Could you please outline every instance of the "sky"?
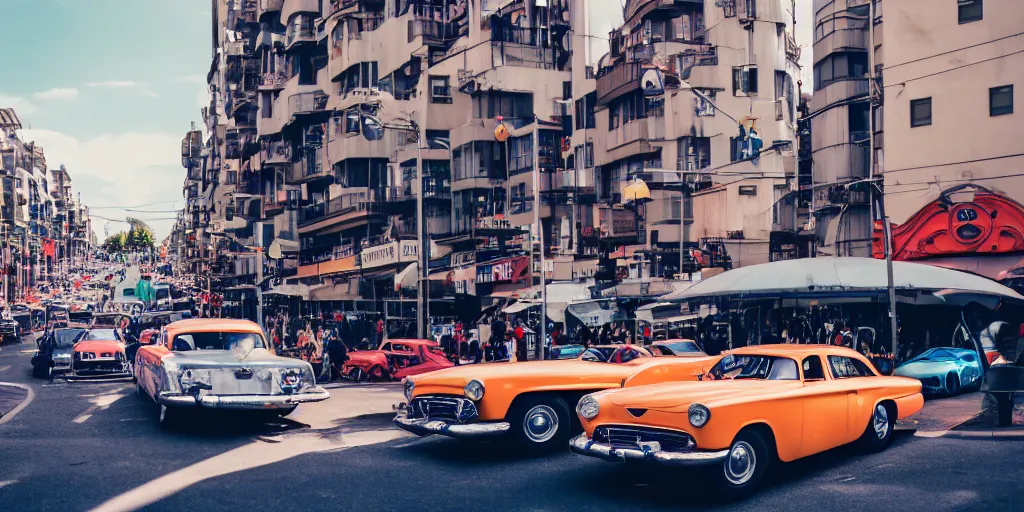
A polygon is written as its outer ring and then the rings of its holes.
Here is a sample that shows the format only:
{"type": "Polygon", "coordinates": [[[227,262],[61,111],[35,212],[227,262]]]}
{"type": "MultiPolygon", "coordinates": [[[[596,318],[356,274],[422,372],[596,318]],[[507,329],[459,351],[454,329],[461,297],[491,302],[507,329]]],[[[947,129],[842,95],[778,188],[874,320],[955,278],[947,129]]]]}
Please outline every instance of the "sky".
{"type": "MultiPolygon", "coordinates": [[[[90,206],[98,238],[127,228],[127,224],[100,218],[122,220],[130,215],[148,222],[155,230],[158,241],[165,237],[173,225],[174,210],[183,207],[182,186],[185,172],[180,163],[180,142],[192,121],[201,124],[200,108],[208,103],[205,80],[212,56],[210,0],[0,0],[0,25],[4,36],[0,45],[0,108],[14,107],[24,126],[20,136],[45,148],[49,168],[65,164],[84,203],[90,206]]],[[[797,41],[804,49],[802,60],[805,90],[811,82],[811,0],[797,0],[797,41]]],[[[598,14],[593,23],[602,24],[598,14]]]]}
{"type": "Polygon", "coordinates": [[[182,187],[185,173],[180,160],[180,142],[192,122],[201,123],[200,107],[207,103],[205,79],[211,60],[210,0],[0,0],[0,50],[0,108],[14,107],[24,127],[20,134],[25,142],[34,141],[44,148],[50,169],[64,163],[83,202],[92,208],[94,230],[102,241],[107,227],[112,233],[129,228],[125,223],[111,223],[97,216],[121,220],[130,215],[150,223],[160,241],[173,227],[173,211],[183,206],[182,187]],[[133,212],[112,207],[146,205],[133,212]]]}

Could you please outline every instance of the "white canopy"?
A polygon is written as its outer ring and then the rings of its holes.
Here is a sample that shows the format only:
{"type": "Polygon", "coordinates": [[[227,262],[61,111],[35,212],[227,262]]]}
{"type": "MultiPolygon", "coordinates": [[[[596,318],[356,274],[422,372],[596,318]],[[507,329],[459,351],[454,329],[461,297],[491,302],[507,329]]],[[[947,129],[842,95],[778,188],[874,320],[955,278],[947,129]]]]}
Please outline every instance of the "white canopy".
{"type": "MultiPolygon", "coordinates": [[[[885,261],[880,259],[848,257],[817,257],[782,261],[741,267],[698,282],[674,298],[685,299],[701,297],[731,295],[769,295],[775,293],[808,293],[834,291],[841,292],[883,290],[887,288],[887,273],[885,261]]],[[[1011,289],[989,279],[969,273],[924,264],[893,261],[895,288],[904,290],[941,291],[946,295],[951,290],[1024,301],[1023,297],[1011,289]]]]}

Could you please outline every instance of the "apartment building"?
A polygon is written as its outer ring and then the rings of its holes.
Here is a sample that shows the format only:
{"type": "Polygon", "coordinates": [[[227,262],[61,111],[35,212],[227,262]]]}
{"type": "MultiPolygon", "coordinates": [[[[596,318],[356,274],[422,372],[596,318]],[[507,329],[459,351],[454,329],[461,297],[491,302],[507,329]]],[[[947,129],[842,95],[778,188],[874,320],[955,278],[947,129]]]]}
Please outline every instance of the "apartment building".
{"type": "Polygon", "coordinates": [[[91,225],[88,209],[73,192],[70,175],[63,165],[56,169],[48,168],[44,149],[33,142],[22,140],[17,131],[23,127],[14,109],[0,107],[0,166],[4,192],[0,201],[0,237],[3,241],[0,253],[0,271],[3,277],[3,301],[16,300],[32,287],[79,264],[87,258],[92,246],[90,237],[91,225]]]}
{"type": "Polygon", "coordinates": [[[1013,0],[964,0],[938,3],[927,9],[907,0],[886,0],[882,32],[884,60],[884,126],[886,130],[884,177],[886,212],[893,222],[894,258],[904,260],[924,260],[993,277],[1017,264],[1024,254],[1024,185],[1019,176],[1024,163],[1024,144],[1014,133],[1024,86],[1024,37],[1021,33],[1024,3],[1013,0]],[[901,14],[914,12],[912,19],[901,14]]]}
{"type": "Polygon", "coordinates": [[[1024,191],[1016,178],[1022,159],[1020,144],[1013,135],[1014,101],[1024,79],[1024,39],[1019,32],[1024,5],[1012,0],[965,0],[923,3],[908,0],[815,1],[814,94],[809,103],[813,143],[814,213],[820,253],[883,257],[881,207],[893,224],[894,259],[923,260],[996,278],[1021,259],[1024,191]],[[880,191],[884,191],[884,204],[878,201],[880,191]]]}
{"type": "Polygon", "coordinates": [[[471,315],[495,298],[533,295],[532,283],[542,270],[535,257],[541,249],[549,261],[542,271],[554,280],[588,280],[623,245],[655,255],[663,275],[679,268],[679,251],[711,236],[729,240],[743,264],[768,261],[771,233],[796,229],[795,191],[796,63],[792,8],[789,0],[731,1],[602,1],[333,0],[218,1],[213,23],[215,37],[209,80],[211,103],[204,111],[205,130],[191,132],[183,143],[188,206],[179,223],[178,248],[195,270],[208,270],[225,287],[244,291],[258,286],[265,297],[300,299],[309,309],[381,312],[391,322],[419,322],[418,291],[423,290],[433,318],[471,315]],[[646,70],[654,70],[664,87],[652,91],[640,82],[646,70]],[[651,200],[625,197],[626,185],[648,187],[651,200]]]}
{"type": "Polygon", "coordinates": [[[792,2],[776,0],[707,1],[627,1],[623,25],[609,34],[611,49],[596,69],[596,86],[593,104],[593,161],[596,191],[600,204],[593,215],[601,237],[610,237],[626,244],[631,238],[657,258],[679,269],[680,249],[708,238],[724,238],[736,265],[769,262],[772,233],[799,230],[795,206],[795,142],[799,50],[793,34],[794,19],[792,2]],[[641,196],[630,209],[622,207],[632,199],[625,189],[642,181],[650,192],[649,203],[641,196]]]}
{"type": "Polygon", "coordinates": [[[815,26],[813,34],[814,75],[813,94],[809,102],[809,116],[812,128],[813,188],[812,198],[818,254],[865,257],[871,254],[872,220],[871,202],[877,195],[868,179],[876,174],[871,155],[872,129],[871,112],[875,112],[874,145],[880,155],[882,144],[881,102],[877,101],[883,66],[881,2],[872,7],[872,0],[815,0],[813,4],[815,26]]]}

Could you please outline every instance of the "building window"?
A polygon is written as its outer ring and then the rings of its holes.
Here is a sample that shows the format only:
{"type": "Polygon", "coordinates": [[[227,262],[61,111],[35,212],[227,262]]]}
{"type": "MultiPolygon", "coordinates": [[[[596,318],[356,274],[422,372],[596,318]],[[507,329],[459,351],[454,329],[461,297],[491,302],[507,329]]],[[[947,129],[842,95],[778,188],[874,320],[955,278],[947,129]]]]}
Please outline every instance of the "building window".
{"type": "Polygon", "coordinates": [[[990,116],[995,116],[1013,113],[1013,85],[995,87],[989,89],[990,95],[990,116]]]}
{"type": "Polygon", "coordinates": [[[732,83],[735,96],[744,95],[756,95],[758,92],[758,78],[757,68],[753,66],[737,67],[733,68],[733,79],[732,83]]]}
{"type": "Polygon", "coordinates": [[[452,93],[448,75],[441,77],[430,77],[431,103],[450,104],[452,103],[452,93]]]}
{"type": "Polygon", "coordinates": [[[738,195],[745,196],[757,196],[757,185],[744,185],[738,187],[738,195]]]}
{"type": "Polygon", "coordinates": [[[596,128],[595,108],[596,102],[596,92],[591,92],[580,99],[575,101],[575,117],[574,115],[575,127],[577,130],[592,129],[596,128]]]}
{"type": "Polygon", "coordinates": [[[227,171],[226,178],[226,184],[229,185],[233,185],[237,183],[237,171],[227,171]]]}
{"type": "Polygon", "coordinates": [[[911,100],[910,105],[911,113],[911,127],[927,126],[932,124],[932,110],[931,97],[913,100],[911,100]]]}
{"type": "Polygon", "coordinates": [[[983,20],[983,0],[958,0],[958,20],[959,24],[963,24],[983,20]]]}

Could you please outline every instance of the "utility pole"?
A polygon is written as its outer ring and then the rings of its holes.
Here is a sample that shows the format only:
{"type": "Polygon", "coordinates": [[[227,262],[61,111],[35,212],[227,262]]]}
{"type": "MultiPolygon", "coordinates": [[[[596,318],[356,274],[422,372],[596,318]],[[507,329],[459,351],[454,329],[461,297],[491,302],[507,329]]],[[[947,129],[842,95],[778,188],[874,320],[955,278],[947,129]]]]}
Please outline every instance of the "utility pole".
{"type": "MultiPolygon", "coordinates": [[[[539,118],[535,117],[532,138],[533,154],[534,224],[532,231],[536,231],[538,243],[538,257],[540,270],[541,306],[539,333],[539,338],[536,343],[536,360],[544,360],[544,347],[546,343],[546,312],[547,300],[546,289],[544,247],[544,240],[540,214],[541,204],[540,181],[539,146],[539,118]]],[[[533,235],[531,232],[530,249],[532,255],[533,247],[533,235]]]]}
{"type": "MultiPolygon", "coordinates": [[[[429,244],[424,242],[426,238],[424,231],[424,187],[422,149],[422,145],[420,133],[420,128],[416,125],[415,130],[417,148],[416,169],[416,178],[417,186],[416,190],[417,232],[417,271],[419,284],[417,288],[417,322],[420,339],[429,339],[431,333],[428,325],[429,321],[429,295],[427,273],[427,262],[429,261],[426,257],[429,244]]],[[[399,241],[399,255],[401,250],[399,241]]]]}

